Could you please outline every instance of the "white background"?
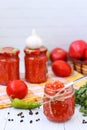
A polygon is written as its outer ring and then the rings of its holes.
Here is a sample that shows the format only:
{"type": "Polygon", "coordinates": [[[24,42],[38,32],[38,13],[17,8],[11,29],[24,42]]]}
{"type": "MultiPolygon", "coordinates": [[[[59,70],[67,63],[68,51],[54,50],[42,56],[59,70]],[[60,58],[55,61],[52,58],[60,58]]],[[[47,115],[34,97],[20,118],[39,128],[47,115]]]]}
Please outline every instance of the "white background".
{"type": "Polygon", "coordinates": [[[66,49],[67,50],[68,50],[69,44],[73,41],[78,39],[82,39],[86,41],[87,41],[87,0],[0,0],[0,47],[5,46],[12,46],[17,47],[18,45],[21,50],[22,51],[25,45],[25,39],[30,35],[33,28],[35,28],[36,29],[38,34],[42,37],[44,45],[50,50],[55,47],[61,47],[66,49]]]}

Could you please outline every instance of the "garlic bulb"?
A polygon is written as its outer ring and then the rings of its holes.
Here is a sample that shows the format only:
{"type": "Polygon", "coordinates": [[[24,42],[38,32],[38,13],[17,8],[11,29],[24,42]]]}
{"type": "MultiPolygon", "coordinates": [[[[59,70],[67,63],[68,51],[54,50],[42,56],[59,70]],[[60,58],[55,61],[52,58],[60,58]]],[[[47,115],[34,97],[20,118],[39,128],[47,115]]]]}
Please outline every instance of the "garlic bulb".
{"type": "Polygon", "coordinates": [[[31,49],[35,49],[40,48],[43,44],[42,43],[42,39],[37,35],[35,30],[33,28],[32,33],[32,35],[31,35],[27,38],[25,42],[26,42],[26,47],[30,48],[31,49]]]}

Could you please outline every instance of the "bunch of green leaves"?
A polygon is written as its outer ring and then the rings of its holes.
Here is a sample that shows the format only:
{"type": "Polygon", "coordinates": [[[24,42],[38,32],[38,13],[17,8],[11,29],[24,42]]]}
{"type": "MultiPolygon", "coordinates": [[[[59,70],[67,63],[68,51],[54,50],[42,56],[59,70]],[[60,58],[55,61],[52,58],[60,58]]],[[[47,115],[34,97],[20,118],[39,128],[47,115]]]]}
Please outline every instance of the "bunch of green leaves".
{"type": "Polygon", "coordinates": [[[75,104],[79,104],[80,106],[80,112],[84,113],[83,114],[83,116],[87,116],[87,83],[85,83],[85,84],[78,89],[79,90],[75,89],[75,104]]]}

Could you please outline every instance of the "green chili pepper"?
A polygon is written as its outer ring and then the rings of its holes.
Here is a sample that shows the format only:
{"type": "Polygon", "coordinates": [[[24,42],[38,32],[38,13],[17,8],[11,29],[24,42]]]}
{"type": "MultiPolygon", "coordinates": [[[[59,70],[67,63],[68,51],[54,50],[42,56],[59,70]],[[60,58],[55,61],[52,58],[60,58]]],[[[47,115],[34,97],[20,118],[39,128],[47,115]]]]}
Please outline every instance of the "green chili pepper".
{"type": "Polygon", "coordinates": [[[17,98],[13,99],[11,99],[11,105],[16,108],[27,109],[32,109],[37,108],[41,106],[41,104],[42,103],[33,101],[27,102],[17,98]]]}

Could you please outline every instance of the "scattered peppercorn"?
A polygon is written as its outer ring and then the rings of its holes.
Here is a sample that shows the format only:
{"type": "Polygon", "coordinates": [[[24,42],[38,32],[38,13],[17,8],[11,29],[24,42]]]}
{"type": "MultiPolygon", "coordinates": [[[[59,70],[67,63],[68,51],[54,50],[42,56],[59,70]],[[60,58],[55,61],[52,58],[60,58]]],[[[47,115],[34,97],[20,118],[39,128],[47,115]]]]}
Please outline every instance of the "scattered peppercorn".
{"type": "Polygon", "coordinates": [[[10,121],[10,119],[7,120],[10,121]]]}
{"type": "Polygon", "coordinates": [[[40,113],[38,112],[34,113],[37,115],[40,113]]]}
{"type": "Polygon", "coordinates": [[[23,122],[23,120],[20,120],[20,122],[23,122]]]}
{"type": "MultiPolygon", "coordinates": [[[[24,118],[24,116],[23,112],[19,112],[18,114],[17,112],[17,116],[21,117],[20,118],[20,122],[21,122],[25,121],[21,118],[24,118]]],[[[34,114],[32,110],[30,108],[29,111],[29,115],[33,116],[32,115],[34,114]]],[[[14,119],[13,118],[9,118],[8,121],[14,121],[14,119]]],[[[35,115],[38,115],[40,113],[37,111],[36,110],[35,115]]],[[[35,120],[36,122],[40,121],[40,118],[39,118],[35,120]]],[[[33,120],[28,121],[31,123],[29,124],[33,123],[33,120]]],[[[7,113],[10,114],[10,112],[7,113]]]]}
{"type": "Polygon", "coordinates": [[[30,123],[33,123],[32,119],[31,121],[30,119],[30,123]]]}
{"type": "Polygon", "coordinates": [[[83,120],[82,119],[82,123],[85,124],[87,123],[87,121],[83,120]]]}
{"type": "Polygon", "coordinates": [[[24,118],[24,116],[21,116],[21,118],[24,118]]]}
{"type": "Polygon", "coordinates": [[[8,121],[14,121],[14,119],[8,119],[8,121]]]}
{"type": "Polygon", "coordinates": [[[10,114],[8,111],[8,116],[10,114]]]}
{"type": "Polygon", "coordinates": [[[36,122],[41,120],[40,119],[39,117],[37,120],[36,118],[36,122]]]}
{"type": "Polygon", "coordinates": [[[21,112],[16,115],[19,116],[20,116],[24,113],[22,112],[21,112]]]}

